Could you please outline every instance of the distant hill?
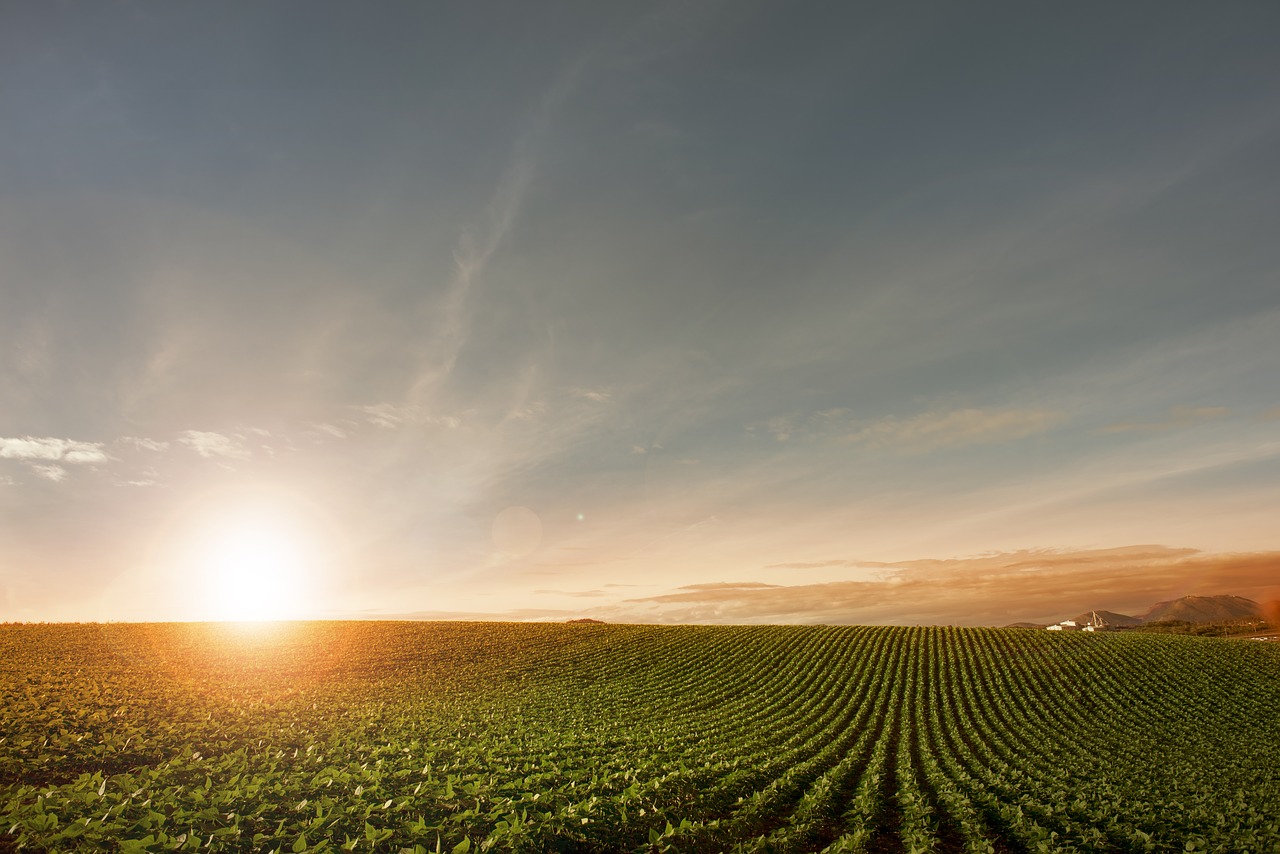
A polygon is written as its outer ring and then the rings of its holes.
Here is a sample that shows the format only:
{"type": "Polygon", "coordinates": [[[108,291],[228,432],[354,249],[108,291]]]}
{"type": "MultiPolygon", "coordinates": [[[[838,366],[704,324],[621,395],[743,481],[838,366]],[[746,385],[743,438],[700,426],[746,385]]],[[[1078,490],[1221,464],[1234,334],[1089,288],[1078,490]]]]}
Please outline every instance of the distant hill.
{"type": "Polygon", "coordinates": [[[1233,595],[1218,595],[1214,596],[1189,596],[1170,601],[1158,603],[1141,615],[1140,620],[1144,623],[1171,621],[1183,621],[1192,623],[1207,622],[1221,622],[1264,617],[1264,610],[1256,601],[1233,595]]]}
{"type": "MultiPolygon", "coordinates": [[[[1089,625],[1095,612],[1108,629],[1130,628],[1159,623],[1178,623],[1194,625],[1217,624],[1233,624],[1240,621],[1266,619],[1267,611],[1259,603],[1243,597],[1232,595],[1215,595],[1211,596],[1187,596],[1174,600],[1157,603],[1139,616],[1133,616],[1105,610],[1087,611],[1073,618],[1077,627],[1089,625]]],[[[1036,624],[1019,622],[1008,627],[1029,627],[1036,624]]],[[[1280,615],[1280,603],[1275,607],[1280,615]]],[[[1280,617],[1272,616],[1280,622],[1280,617]]]]}
{"type": "Polygon", "coordinates": [[[1105,610],[1085,612],[1073,618],[1079,626],[1087,624],[1092,620],[1095,613],[1108,627],[1127,627],[1139,625],[1144,621],[1140,618],[1105,610]]]}
{"type": "Polygon", "coordinates": [[[1006,628],[1016,628],[1039,629],[1044,629],[1043,625],[1039,623],[1025,622],[1016,622],[1003,627],[1006,628]]]}

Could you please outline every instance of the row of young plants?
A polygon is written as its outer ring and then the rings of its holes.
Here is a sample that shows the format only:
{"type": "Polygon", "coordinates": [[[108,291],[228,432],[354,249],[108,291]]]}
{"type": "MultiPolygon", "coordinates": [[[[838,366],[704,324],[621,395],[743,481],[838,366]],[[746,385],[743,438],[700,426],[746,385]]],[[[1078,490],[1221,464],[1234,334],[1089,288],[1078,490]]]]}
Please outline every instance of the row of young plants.
{"type": "Polygon", "coordinates": [[[675,627],[531,624],[315,623],[249,629],[212,625],[0,626],[0,850],[478,851],[482,850],[857,851],[1276,851],[1280,844],[1280,653],[1268,645],[1157,635],[1067,635],[1014,630],[868,627],[675,627]]]}

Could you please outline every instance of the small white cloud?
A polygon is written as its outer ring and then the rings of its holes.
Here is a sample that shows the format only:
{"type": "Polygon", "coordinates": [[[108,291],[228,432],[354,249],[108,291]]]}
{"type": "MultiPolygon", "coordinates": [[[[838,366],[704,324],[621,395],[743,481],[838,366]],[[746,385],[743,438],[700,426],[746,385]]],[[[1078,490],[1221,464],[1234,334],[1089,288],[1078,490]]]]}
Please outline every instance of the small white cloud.
{"type": "Polygon", "coordinates": [[[245,460],[250,458],[251,452],[241,443],[230,437],[214,432],[187,430],[180,436],[179,441],[205,458],[223,457],[224,458],[245,460]]]}
{"type": "Polygon", "coordinates": [[[59,465],[52,464],[48,465],[32,465],[32,470],[40,477],[55,482],[60,482],[66,479],[67,475],[67,470],[59,465]]]}
{"type": "Polygon", "coordinates": [[[605,390],[580,388],[569,389],[570,393],[577,397],[597,402],[608,402],[611,398],[611,394],[605,390]]]}
{"type": "Polygon", "coordinates": [[[139,472],[131,479],[115,481],[117,486],[137,487],[142,488],[154,486],[160,482],[160,476],[155,468],[148,467],[139,472]]]}
{"type": "MultiPolygon", "coordinates": [[[[545,402],[540,400],[531,402],[526,406],[512,410],[506,415],[506,420],[532,420],[546,413],[547,407],[545,402]]],[[[455,423],[448,426],[457,426],[455,423]]]]}
{"type": "Polygon", "coordinates": [[[52,460],[60,459],[63,453],[63,440],[49,438],[41,439],[30,437],[22,438],[6,438],[0,439],[0,458],[31,460],[35,459],[52,460]]]}
{"type": "Polygon", "coordinates": [[[140,450],[145,450],[155,452],[163,452],[169,448],[169,443],[148,438],[136,437],[124,437],[119,441],[131,445],[140,450]]]}
{"type": "Polygon", "coordinates": [[[99,449],[93,449],[91,450],[72,450],[65,454],[62,458],[64,462],[75,464],[94,464],[106,462],[108,457],[99,449]]]}
{"type": "Polygon", "coordinates": [[[348,438],[348,434],[345,430],[338,426],[330,423],[314,423],[310,425],[313,430],[319,433],[327,434],[329,436],[340,439],[344,439],[348,438]]]}
{"type": "Polygon", "coordinates": [[[106,462],[108,458],[102,449],[104,444],[49,437],[39,438],[27,436],[19,438],[0,438],[0,458],[26,460],[58,461],[75,464],[97,464],[106,462]]]}
{"type": "Polygon", "coordinates": [[[633,455],[644,455],[648,453],[648,449],[641,445],[632,445],[630,452],[633,455]]]}

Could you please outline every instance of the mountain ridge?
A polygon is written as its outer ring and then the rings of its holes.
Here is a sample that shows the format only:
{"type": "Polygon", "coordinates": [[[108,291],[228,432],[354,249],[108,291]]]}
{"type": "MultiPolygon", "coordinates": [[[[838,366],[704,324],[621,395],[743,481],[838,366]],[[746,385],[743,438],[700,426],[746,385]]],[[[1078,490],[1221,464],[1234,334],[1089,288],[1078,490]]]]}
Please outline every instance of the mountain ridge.
{"type": "MultiPolygon", "coordinates": [[[[1101,609],[1086,611],[1070,619],[1078,626],[1088,625],[1097,618],[1104,626],[1113,628],[1130,627],[1165,622],[1206,623],[1228,622],[1251,619],[1266,619],[1267,612],[1263,605],[1253,600],[1230,594],[1206,596],[1190,595],[1171,600],[1158,602],[1137,616],[1101,609]]],[[[1016,623],[1015,626],[1029,626],[1029,623],[1016,623]]]]}

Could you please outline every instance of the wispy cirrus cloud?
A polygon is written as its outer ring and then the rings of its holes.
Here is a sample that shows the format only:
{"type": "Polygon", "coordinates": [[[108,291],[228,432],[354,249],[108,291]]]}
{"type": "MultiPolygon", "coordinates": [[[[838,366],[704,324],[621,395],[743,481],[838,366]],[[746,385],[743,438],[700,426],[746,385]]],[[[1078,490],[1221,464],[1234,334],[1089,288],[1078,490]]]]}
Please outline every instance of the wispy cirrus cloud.
{"type": "Polygon", "coordinates": [[[471,335],[472,294],[513,227],[537,174],[537,151],[550,126],[554,116],[573,91],[589,57],[583,57],[567,66],[541,98],[522,132],[515,140],[506,165],[487,203],[480,223],[463,231],[453,247],[453,267],[442,302],[430,305],[430,313],[439,320],[427,352],[421,354],[422,366],[407,392],[406,399],[412,402],[422,401],[444,379],[450,376],[471,335]]]}
{"type": "Polygon", "coordinates": [[[821,440],[895,450],[904,453],[922,453],[942,449],[1018,440],[1048,431],[1064,421],[1065,413],[1048,409],[990,408],[937,409],[904,418],[889,416],[873,420],[859,419],[849,408],[833,408],[803,415],[781,416],[748,428],[769,433],[779,442],[798,440],[821,440]]]}
{"type": "Polygon", "coordinates": [[[397,404],[386,402],[377,404],[356,407],[369,424],[386,429],[396,429],[408,425],[432,425],[456,428],[462,425],[463,419],[456,415],[443,415],[433,412],[427,407],[409,404],[397,404]]]}
{"type": "Polygon", "coordinates": [[[882,419],[842,437],[843,441],[866,444],[873,447],[887,447],[909,452],[917,452],[1015,440],[1046,432],[1066,418],[1063,413],[1047,410],[1005,409],[1001,410],[969,408],[925,413],[905,420],[892,417],[882,419]]]}
{"type": "Polygon", "coordinates": [[[597,598],[607,595],[606,591],[598,589],[594,589],[574,591],[551,589],[534,589],[532,593],[543,595],[557,595],[578,598],[597,598]]]}
{"type": "Polygon", "coordinates": [[[1170,409],[1167,417],[1159,421],[1147,422],[1139,422],[1129,421],[1113,423],[1100,429],[1100,433],[1143,432],[1161,432],[1194,425],[1227,417],[1233,413],[1229,408],[1217,406],[1203,406],[1199,407],[1175,406],[1170,409]]]}
{"type": "Polygon", "coordinates": [[[62,482],[68,477],[68,471],[62,466],[54,464],[33,465],[32,469],[38,477],[54,482],[62,482]]]}

